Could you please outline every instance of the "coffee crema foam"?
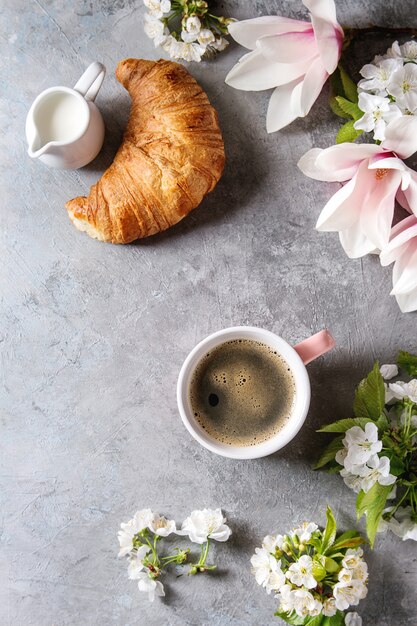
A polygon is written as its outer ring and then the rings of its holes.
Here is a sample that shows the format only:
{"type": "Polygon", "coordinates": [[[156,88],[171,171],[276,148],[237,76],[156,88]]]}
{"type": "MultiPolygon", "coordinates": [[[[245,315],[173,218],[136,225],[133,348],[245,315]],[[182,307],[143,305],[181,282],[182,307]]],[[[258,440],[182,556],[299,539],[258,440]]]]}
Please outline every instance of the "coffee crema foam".
{"type": "Polygon", "coordinates": [[[296,393],[295,379],[289,365],[279,353],[266,344],[250,339],[235,339],[217,346],[203,357],[195,369],[190,384],[189,397],[194,417],[210,437],[224,444],[241,447],[254,446],[269,440],[277,434],[287,423],[293,410],[296,393]]]}

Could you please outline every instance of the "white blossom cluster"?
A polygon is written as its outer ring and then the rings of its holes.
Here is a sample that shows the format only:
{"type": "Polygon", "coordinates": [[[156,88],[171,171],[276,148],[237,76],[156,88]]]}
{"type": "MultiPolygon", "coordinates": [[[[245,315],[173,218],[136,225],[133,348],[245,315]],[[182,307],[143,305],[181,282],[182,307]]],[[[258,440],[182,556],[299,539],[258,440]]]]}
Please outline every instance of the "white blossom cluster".
{"type": "Polygon", "coordinates": [[[410,41],[402,45],[395,42],[384,55],[375,57],[372,63],[364,65],[360,71],[363,78],[358,84],[359,100],[358,105],[365,115],[353,124],[355,128],[367,132],[373,131],[374,140],[384,141],[386,125],[393,120],[405,115],[417,115],[417,41],[410,41]]]}
{"type": "MultiPolygon", "coordinates": [[[[147,593],[150,601],[154,600],[155,596],[165,596],[164,586],[158,579],[164,565],[164,558],[160,561],[156,554],[156,544],[159,538],[165,538],[172,534],[189,537],[190,541],[201,545],[206,543],[210,539],[221,542],[227,541],[231,534],[231,530],[223,516],[221,509],[211,509],[195,510],[182,523],[181,529],[177,529],[176,522],[154,513],[151,509],[144,509],[136,512],[133,518],[125,523],[121,523],[121,529],[118,533],[118,539],[120,547],[118,557],[127,556],[129,561],[128,568],[128,575],[130,579],[137,580],[139,591],[147,593]]],[[[180,563],[186,560],[187,551],[178,551],[180,558],[175,555],[166,558],[173,562],[180,563]]]]}
{"type": "MultiPolygon", "coordinates": [[[[316,532],[320,533],[316,524],[311,522],[306,522],[286,535],[269,535],[264,538],[261,548],[256,548],[251,560],[252,571],[258,584],[265,588],[267,593],[275,593],[280,602],[279,610],[288,613],[294,612],[300,617],[324,615],[330,617],[335,615],[337,610],[344,611],[351,606],[356,606],[367,594],[368,569],[361,548],[347,549],[338,570],[333,576],[333,582],[325,589],[315,577],[314,573],[317,562],[314,558],[314,550],[310,547],[307,554],[306,546],[316,532]]],[[[351,613],[345,616],[345,623],[349,626],[361,626],[362,621],[357,613],[351,613]]]]}
{"type": "Polygon", "coordinates": [[[382,449],[382,442],[378,438],[378,427],[372,422],[368,422],[363,430],[360,426],[354,426],[346,431],[344,439],[342,441],[344,447],[336,453],[335,460],[344,468],[339,472],[343,478],[346,485],[358,494],[362,489],[366,494],[373,487],[376,482],[382,485],[393,485],[397,478],[390,473],[390,460],[386,455],[378,456],[382,449]]]}
{"type": "Polygon", "coordinates": [[[143,0],[146,7],[144,30],[147,36],[153,40],[155,47],[161,46],[169,54],[171,59],[200,62],[203,56],[207,54],[224,50],[228,45],[228,41],[218,32],[209,27],[208,23],[203,24],[198,15],[184,15],[181,21],[181,32],[171,31],[168,25],[170,19],[177,12],[177,8],[171,0],[143,0]]]}

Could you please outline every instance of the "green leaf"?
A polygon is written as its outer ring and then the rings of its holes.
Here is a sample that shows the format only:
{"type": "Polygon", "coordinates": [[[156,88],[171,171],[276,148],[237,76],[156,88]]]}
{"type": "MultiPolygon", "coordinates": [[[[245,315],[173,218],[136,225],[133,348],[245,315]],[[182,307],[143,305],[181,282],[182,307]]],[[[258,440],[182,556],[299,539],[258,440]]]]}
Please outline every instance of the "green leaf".
{"type": "Polygon", "coordinates": [[[383,432],[389,429],[390,425],[390,423],[386,415],[385,414],[381,414],[381,415],[376,422],[379,431],[383,432]]]}
{"type": "Polygon", "coordinates": [[[344,93],[348,100],[354,103],[358,103],[358,93],[357,86],[350,77],[341,65],[339,65],[340,78],[343,86],[344,93]]]}
{"type": "Polygon", "coordinates": [[[350,114],[346,113],[340,106],[337,101],[337,97],[333,96],[332,95],[329,99],[329,105],[334,114],[342,118],[349,119],[351,118],[350,114]]]}
{"type": "Polygon", "coordinates": [[[294,626],[304,626],[306,618],[305,617],[301,617],[296,614],[295,611],[288,613],[279,610],[275,612],[275,616],[279,617],[287,623],[290,624],[294,626]]]}
{"type": "Polygon", "coordinates": [[[400,476],[406,471],[406,467],[403,461],[397,456],[393,450],[388,450],[383,454],[390,459],[390,473],[396,476],[400,476]]]}
{"type": "Polygon", "coordinates": [[[397,358],[397,362],[400,367],[406,370],[407,373],[411,376],[417,376],[417,356],[413,355],[406,351],[400,351],[397,358]]]}
{"type": "Polygon", "coordinates": [[[328,505],[326,513],[327,521],[326,527],[323,534],[322,545],[320,552],[325,555],[330,549],[333,545],[336,537],[337,524],[332,511],[328,505]]]}
{"type": "Polygon", "coordinates": [[[336,68],[335,72],[330,76],[331,95],[334,97],[339,95],[344,96],[346,95],[344,89],[341,78],[339,68],[336,68]]]}
{"type": "Polygon", "coordinates": [[[319,582],[325,578],[327,573],[325,567],[315,559],[313,562],[312,569],[313,575],[316,581],[319,582]]]}
{"type": "Polygon", "coordinates": [[[384,382],[379,370],[379,363],[376,361],[373,368],[366,378],[361,381],[356,391],[354,403],[354,412],[357,417],[367,417],[376,422],[383,413],[385,404],[385,391],[384,382]]]}
{"type": "Polygon", "coordinates": [[[356,547],[366,542],[364,538],[356,531],[352,530],[353,531],[348,531],[340,535],[335,541],[331,549],[337,551],[343,548],[351,548],[356,547]]]}
{"type": "Polygon", "coordinates": [[[350,117],[355,121],[359,120],[365,113],[360,109],[356,103],[346,99],[341,96],[336,96],[336,100],[340,108],[350,117]]]}
{"type": "Polygon", "coordinates": [[[378,526],[389,494],[392,489],[392,485],[385,486],[381,485],[377,482],[366,494],[362,490],[358,495],[356,505],[358,520],[366,513],[366,528],[371,547],[373,547],[378,526]]]}
{"type": "Polygon", "coordinates": [[[354,120],[350,120],[340,128],[336,136],[336,144],[339,144],[347,142],[353,142],[358,136],[362,134],[363,130],[356,130],[353,125],[355,124],[354,120]]]}
{"type": "Polygon", "coordinates": [[[355,418],[349,418],[336,421],[321,428],[316,432],[327,432],[344,433],[348,430],[354,426],[359,426],[362,428],[364,428],[367,422],[372,421],[370,418],[357,417],[355,418]]]}
{"type": "Polygon", "coordinates": [[[305,622],[305,626],[321,626],[321,625],[323,622],[324,617],[321,613],[320,615],[313,617],[307,621],[305,622]]]}
{"type": "MultiPolygon", "coordinates": [[[[330,573],[334,573],[338,571],[340,569],[340,565],[333,558],[327,557],[325,559],[325,570],[330,573]]],[[[333,547],[334,549],[334,544],[333,547]]]]}
{"type": "MultiPolygon", "coordinates": [[[[318,469],[324,466],[335,458],[336,453],[343,447],[342,440],[344,435],[340,435],[332,440],[326,447],[323,451],[314,468],[314,469],[318,469]]],[[[339,469],[342,469],[341,465],[339,469]]]]}

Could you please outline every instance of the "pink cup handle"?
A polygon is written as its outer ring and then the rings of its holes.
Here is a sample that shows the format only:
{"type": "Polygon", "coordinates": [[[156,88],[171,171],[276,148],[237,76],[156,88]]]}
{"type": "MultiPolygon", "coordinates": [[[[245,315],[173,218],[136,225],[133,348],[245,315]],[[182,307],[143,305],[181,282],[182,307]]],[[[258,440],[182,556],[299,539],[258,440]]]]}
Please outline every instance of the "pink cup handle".
{"type": "Polygon", "coordinates": [[[294,348],[302,360],[305,365],[334,348],[336,344],[334,339],[328,330],[323,330],[294,346],[294,348]]]}

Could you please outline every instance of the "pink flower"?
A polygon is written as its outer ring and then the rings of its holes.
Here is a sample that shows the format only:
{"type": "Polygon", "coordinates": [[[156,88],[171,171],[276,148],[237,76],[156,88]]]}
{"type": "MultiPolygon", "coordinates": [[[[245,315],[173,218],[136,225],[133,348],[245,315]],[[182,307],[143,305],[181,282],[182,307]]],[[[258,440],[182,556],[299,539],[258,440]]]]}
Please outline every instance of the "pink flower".
{"type": "Polygon", "coordinates": [[[349,181],[333,195],[321,212],[316,227],[320,231],[338,231],[342,246],[350,258],[357,258],[372,252],[378,252],[388,246],[396,200],[410,212],[417,213],[417,173],[406,165],[399,157],[408,158],[417,149],[417,118],[407,116],[391,122],[386,128],[386,138],[382,145],[345,143],[324,149],[312,149],[301,158],[298,165],[303,173],[320,181],[349,181]]]}
{"type": "Polygon", "coordinates": [[[392,230],[390,242],[381,253],[380,258],[381,264],[384,266],[394,262],[393,274],[393,287],[391,294],[395,296],[402,312],[409,312],[417,310],[417,217],[413,215],[399,222],[392,230]]]}
{"type": "Polygon", "coordinates": [[[303,4],[311,11],[311,23],[278,16],[266,16],[233,23],[229,25],[229,32],[236,41],[252,51],[242,57],[226,77],[226,83],[235,88],[248,91],[255,91],[276,88],[270,99],[267,116],[267,131],[272,132],[282,129],[297,118],[306,116],[319,95],[329,75],[335,71],[340,57],[343,38],[343,30],[337,22],[334,0],[303,0],[303,4]]]}

